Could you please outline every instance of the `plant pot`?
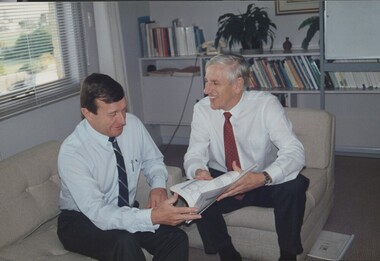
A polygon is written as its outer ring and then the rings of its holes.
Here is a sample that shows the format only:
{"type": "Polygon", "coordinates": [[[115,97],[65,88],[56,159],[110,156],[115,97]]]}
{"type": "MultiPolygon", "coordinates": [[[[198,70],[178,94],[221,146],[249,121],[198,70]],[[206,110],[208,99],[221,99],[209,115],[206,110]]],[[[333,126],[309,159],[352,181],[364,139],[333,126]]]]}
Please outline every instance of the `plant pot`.
{"type": "Polygon", "coordinates": [[[255,49],[240,49],[240,51],[242,55],[257,54],[263,54],[263,50],[262,48],[259,48],[255,49]]]}

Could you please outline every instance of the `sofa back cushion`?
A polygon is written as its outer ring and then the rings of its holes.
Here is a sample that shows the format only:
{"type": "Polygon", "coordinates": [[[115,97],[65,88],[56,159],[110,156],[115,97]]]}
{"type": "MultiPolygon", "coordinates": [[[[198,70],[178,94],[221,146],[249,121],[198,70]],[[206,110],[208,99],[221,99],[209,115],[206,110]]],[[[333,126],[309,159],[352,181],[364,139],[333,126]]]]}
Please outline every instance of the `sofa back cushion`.
{"type": "Polygon", "coordinates": [[[327,168],[333,159],[334,147],[335,123],[333,115],[324,110],[292,108],[285,108],[286,113],[293,125],[293,128],[295,133],[304,146],[306,158],[306,168],[318,168],[322,169],[327,168]]]}
{"type": "Polygon", "coordinates": [[[51,141],[36,146],[32,148],[0,161],[0,225],[1,229],[0,238],[0,248],[26,236],[46,221],[54,217],[59,213],[58,202],[60,184],[57,169],[57,159],[60,143],[56,141],[51,141]]]}

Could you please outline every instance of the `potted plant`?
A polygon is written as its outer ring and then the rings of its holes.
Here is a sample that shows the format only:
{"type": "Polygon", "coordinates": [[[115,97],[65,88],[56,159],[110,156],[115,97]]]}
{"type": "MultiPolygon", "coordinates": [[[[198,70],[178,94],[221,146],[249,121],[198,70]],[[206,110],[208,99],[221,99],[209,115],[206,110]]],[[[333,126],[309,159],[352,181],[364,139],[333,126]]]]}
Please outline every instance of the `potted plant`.
{"type": "Polygon", "coordinates": [[[268,44],[268,37],[271,40],[270,49],[272,49],[275,35],[273,29],[277,29],[276,25],[272,22],[264,8],[255,7],[253,3],[248,5],[246,12],[242,14],[238,14],[227,13],[219,17],[218,22],[218,28],[214,45],[218,47],[220,39],[224,39],[227,43],[230,50],[234,44],[241,44],[242,54],[251,49],[260,50],[257,52],[262,53],[263,47],[263,43],[268,44]]]}
{"type": "Polygon", "coordinates": [[[309,26],[308,30],[307,31],[306,36],[303,40],[301,45],[304,50],[307,50],[310,42],[311,40],[319,29],[319,16],[312,16],[303,21],[300,25],[298,29],[299,30],[307,26],[309,26]]]}

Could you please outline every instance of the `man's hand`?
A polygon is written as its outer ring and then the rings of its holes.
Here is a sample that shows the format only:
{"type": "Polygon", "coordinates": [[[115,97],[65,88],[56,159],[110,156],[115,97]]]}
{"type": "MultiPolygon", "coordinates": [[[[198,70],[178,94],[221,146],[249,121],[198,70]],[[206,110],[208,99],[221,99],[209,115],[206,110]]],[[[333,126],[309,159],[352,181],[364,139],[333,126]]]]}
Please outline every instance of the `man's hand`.
{"type": "MultiPolygon", "coordinates": [[[[263,173],[258,173],[250,172],[240,179],[222,194],[217,198],[217,202],[227,197],[229,197],[244,193],[262,186],[265,184],[265,177],[263,173]]],[[[232,166],[234,171],[241,173],[243,171],[237,166],[236,162],[233,162],[232,166]]]]}
{"type": "Polygon", "coordinates": [[[152,208],[156,207],[162,202],[167,199],[168,199],[167,194],[167,190],[164,188],[155,188],[150,191],[148,203],[147,208],[152,208]]]}
{"type": "Polygon", "coordinates": [[[195,173],[195,179],[200,180],[211,180],[213,179],[209,171],[200,169],[197,169],[195,173]]]}
{"type": "Polygon", "coordinates": [[[157,206],[152,209],[151,215],[152,223],[155,224],[162,224],[175,226],[187,220],[199,219],[202,215],[194,214],[198,211],[196,208],[184,207],[177,207],[173,206],[178,199],[178,194],[174,192],[174,196],[162,202],[157,206]]]}

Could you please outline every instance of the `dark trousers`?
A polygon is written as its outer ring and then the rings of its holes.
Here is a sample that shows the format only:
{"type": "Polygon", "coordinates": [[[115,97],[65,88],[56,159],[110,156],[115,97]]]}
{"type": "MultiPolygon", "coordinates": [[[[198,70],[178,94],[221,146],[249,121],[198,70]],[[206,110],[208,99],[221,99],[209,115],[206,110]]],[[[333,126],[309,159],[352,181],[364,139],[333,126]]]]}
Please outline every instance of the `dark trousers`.
{"type": "Polygon", "coordinates": [[[185,232],[176,227],[161,225],[155,233],[149,232],[141,232],[131,233],[125,230],[102,230],[98,228],[82,213],[74,211],[63,210],[58,219],[58,227],[57,232],[59,238],[66,250],[74,252],[100,260],[115,261],[145,261],[145,257],[141,248],[145,248],[150,253],[154,256],[153,260],[157,261],[161,260],[170,261],[184,261],[188,260],[188,238],[185,232]]]}
{"type": "MultiPolygon", "coordinates": [[[[309,179],[299,174],[296,179],[281,184],[269,186],[264,186],[245,193],[243,200],[239,200],[232,197],[226,198],[210,206],[206,211],[202,213],[202,218],[196,221],[197,226],[205,248],[205,252],[210,254],[219,252],[219,250],[232,244],[231,238],[228,233],[226,225],[222,213],[227,213],[248,206],[256,206],[270,208],[274,208],[275,224],[280,250],[293,254],[299,254],[303,252],[300,235],[305,209],[306,195],[305,193],[309,185],[309,179]]],[[[223,173],[210,169],[211,176],[215,177],[223,173]]],[[[254,241],[251,246],[254,247],[254,241]]]]}

